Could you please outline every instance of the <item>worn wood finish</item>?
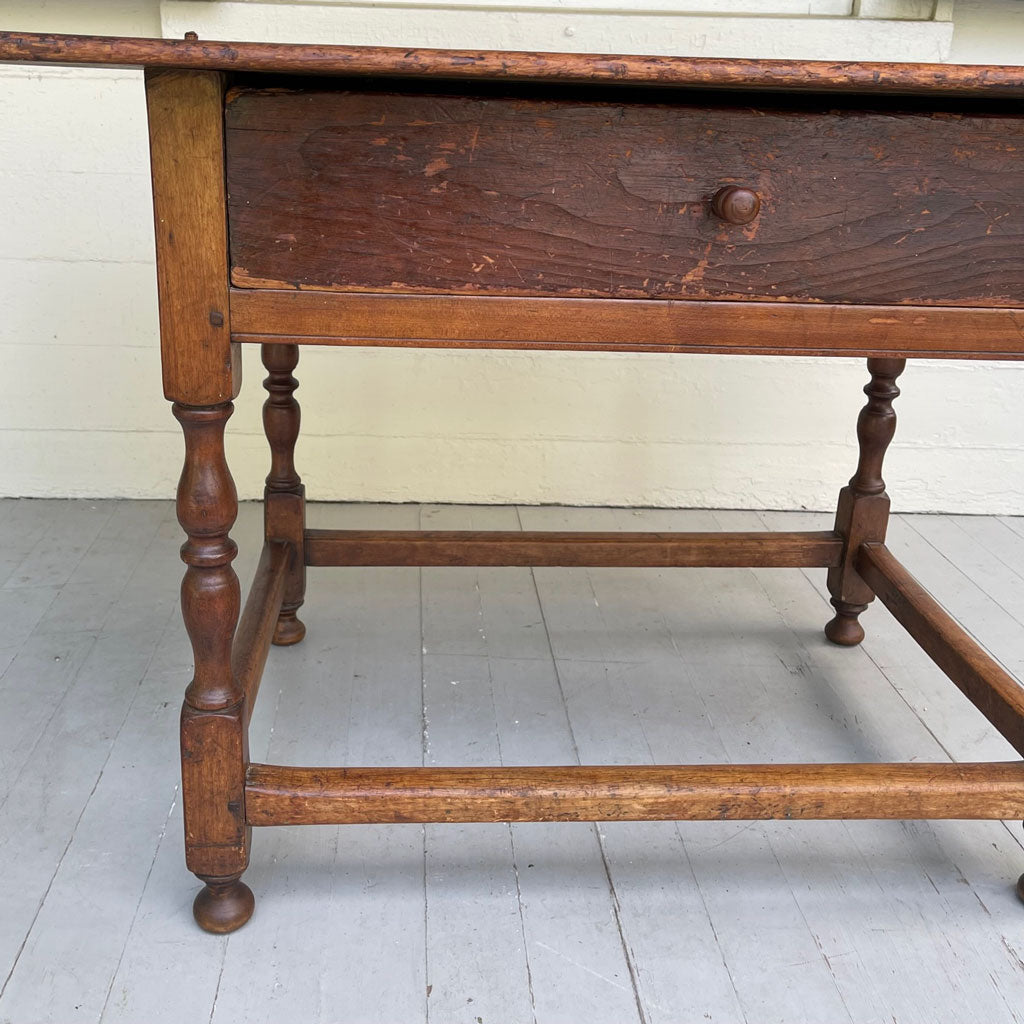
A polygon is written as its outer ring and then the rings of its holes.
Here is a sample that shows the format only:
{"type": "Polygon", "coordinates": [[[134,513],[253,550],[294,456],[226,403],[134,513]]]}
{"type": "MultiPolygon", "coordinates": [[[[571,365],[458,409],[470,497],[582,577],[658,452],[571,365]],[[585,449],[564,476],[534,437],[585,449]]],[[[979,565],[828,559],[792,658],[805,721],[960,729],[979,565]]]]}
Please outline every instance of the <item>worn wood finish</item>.
{"type": "Polygon", "coordinates": [[[169,400],[195,406],[220,404],[237,396],[242,381],[239,348],[230,339],[227,281],[227,230],[223,146],[223,77],[215,72],[147,71],[146,84],[154,206],[158,288],[164,393],[169,400]]]}
{"type": "Polygon", "coordinates": [[[844,541],[831,532],[775,533],[601,533],[541,531],[419,531],[307,530],[305,546],[306,563],[311,566],[614,566],[653,567],[826,567],[840,565],[844,541]]]}
{"type": "Polygon", "coordinates": [[[826,638],[841,646],[855,646],[864,639],[864,631],[858,618],[875,596],[872,589],[856,571],[856,558],[862,543],[885,541],[890,504],[881,473],[885,453],[895,433],[896,421],[893,403],[900,393],[895,381],[905,368],[905,359],[868,359],[871,380],[863,389],[869,400],[859,414],[857,425],[859,457],[856,473],[839,494],[835,530],[846,541],[841,564],[829,570],[827,583],[836,614],[825,627],[826,638]]]}
{"type": "Polygon", "coordinates": [[[1024,763],[998,764],[888,764],[514,767],[504,768],[309,768],[251,764],[246,781],[247,819],[250,825],[379,823],[384,822],[722,820],[856,818],[1003,818],[1024,816],[1024,763]]]}
{"type": "Polygon", "coordinates": [[[958,624],[912,576],[882,543],[865,543],[859,550],[856,565],[859,575],[920,646],[1018,752],[1024,756],[1024,687],[981,648],[975,640],[958,624]]]}
{"type": "Polygon", "coordinates": [[[185,533],[182,609],[196,664],[181,714],[182,784],[187,864],[206,884],[194,903],[195,918],[209,932],[231,932],[252,915],[253,895],[242,882],[253,824],[467,821],[936,817],[1024,818],[1024,763],[791,764],[494,768],[299,768],[249,763],[248,724],[269,645],[300,640],[304,564],[463,565],[823,566],[837,614],[826,633],[837,643],[859,642],[857,615],[875,594],[1020,753],[1024,754],[1024,689],[979,648],[882,547],[889,507],[880,470],[894,427],[895,381],[909,355],[1015,359],[1024,356],[1024,191],[1015,172],[1024,132],[1018,109],[983,97],[1024,96],[1024,70],[449,52],[0,35],[0,61],[140,63],[147,67],[165,391],[184,430],[186,453],[176,507],[185,533]],[[307,531],[294,451],[300,420],[293,375],[300,343],[867,355],[872,379],[858,424],[860,465],[840,499],[834,532],[767,535],[307,531]],[[271,450],[263,553],[242,620],[231,530],[238,504],[224,454],[224,430],[239,384],[238,341],[260,342],[268,375],[264,423],[271,450]],[[236,76],[225,129],[224,70],[344,74],[306,89],[289,80],[236,76]],[[722,90],[771,87],[752,111],[722,90]],[[840,101],[778,96],[785,90],[850,93],[840,101]],[[225,174],[230,174],[234,279],[231,288],[225,174]],[[925,102],[883,102],[882,92],[925,94],[925,102]],[[674,87],[677,93],[627,90],[625,85],[674,87]]]}
{"type": "Polygon", "coordinates": [[[307,74],[576,83],[611,83],[720,89],[763,90],[768,82],[772,90],[810,92],[851,92],[962,96],[1016,97],[1024,95],[1024,70],[1018,67],[899,63],[729,59],[655,56],[423,49],[384,47],[129,38],[24,33],[0,31],[0,62],[20,63],[94,64],[307,74]]]}
{"type": "Polygon", "coordinates": [[[264,494],[265,536],[268,541],[282,541],[288,544],[292,552],[283,602],[272,642],[281,646],[288,646],[303,640],[306,628],[296,615],[304,600],[305,586],[305,565],[303,555],[305,523],[305,489],[294,465],[294,451],[300,428],[300,408],[293,394],[299,383],[292,374],[298,362],[298,346],[262,346],[262,360],[269,373],[263,384],[269,395],[263,407],[263,422],[271,453],[271,470],[267,477],[264,494]]]}
{"type": "Polygon", "coordinates": [[[231,292],[232,337],[239,342],[292,345],[297,344],[676,352],[1009,359],[1024,359],[1024,310],[771,303],[421,295],[376,295],[234,288],[231,292]]]}
{"type": "Polygon", "coordinates": [[[754,110],[722,102],[643,102],[633,93],[604,90],[598,98],[499,95],[274,88],[236,90],[227,98],[226,140],[232,280],[236,286],[354,291],[637,298],[712,299],[913,305],[988,306],[1024,305],[1024,179],[1010,171],[1024,145],[1024,121],[1015,114],[926,112],[760,104],[754,110]],[[744,225],[713,202],[723,186],[750,186],[761,212],[744,225]]]}
{"type": "Polygon", "coordinates": [[[232,671],[243,693],[245,721],[251,716],[266,661],[284,599],[291,563],[295,556],[295,550],[285,542],[267,541],[264,545],[235,635],[232,647],[232,671]]]}
{"type": "Polygon", "coordinates": [[[200,409],[176,404],[172,407],[185,436],[185,461],[177,492],[177,515],[187,538],[181,552],[187,567],[181,586],[182,613],[194,654],[194,677],[186,690],[181,719],[182,783],[187,867],[206,883],[196,898],[194,911],[197,922],[207,931],[228,932],[246,923],[253,910],[253,894],[239,879],[248,862],[250,834],[244,819],[244,777],[248,756],[243,689],[232,664],[232,648],[240,607],[240,585],[231,564],[238,550],[228,535],[237,515],[237,495],[224,455],[224,427],[234,408],[230,403],[200,409]]]}

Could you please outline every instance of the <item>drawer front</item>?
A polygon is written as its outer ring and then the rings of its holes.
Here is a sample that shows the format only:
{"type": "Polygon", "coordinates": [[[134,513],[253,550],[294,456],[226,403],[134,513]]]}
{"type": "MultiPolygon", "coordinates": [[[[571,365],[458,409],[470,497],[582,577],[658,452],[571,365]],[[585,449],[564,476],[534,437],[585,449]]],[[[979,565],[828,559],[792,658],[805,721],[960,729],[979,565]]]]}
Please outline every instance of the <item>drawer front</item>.
{"type": "Polygon", "coordinates": [[[634,101],[619,91],[616,102],[596,102],[586,93],[549,100],[526,96],[243,89],[231,92],[225,113],[232,281],[238,286],[354,291],[680,299],[758,299],[882,304],[1024,305],[1024,119],[1007,115],[738,105],[634,101]],[[761,206],[752,220],[750,206],[713,200],[729,185],[755,192],[761,206]]]}

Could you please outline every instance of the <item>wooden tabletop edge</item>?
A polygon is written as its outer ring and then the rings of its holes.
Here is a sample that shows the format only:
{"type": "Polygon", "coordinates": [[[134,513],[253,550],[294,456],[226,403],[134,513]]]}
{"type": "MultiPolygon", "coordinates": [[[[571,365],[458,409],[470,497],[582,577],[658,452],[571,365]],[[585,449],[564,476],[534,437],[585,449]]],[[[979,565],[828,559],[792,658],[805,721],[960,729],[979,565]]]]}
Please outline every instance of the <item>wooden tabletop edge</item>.
{"type": "Polygon", "coordinates": [[[1012,96],[1024,95],[1024,67],[945,64],[812,61],[668,56],[612,55],[546,52],[466,50],[166,39],[26,33],[0,30],[0,63],[195,69],[300,74],[415,77],[580,83],[616,82],[622,84],[727,89],[775,89],[784,91],[1012,96]]]}

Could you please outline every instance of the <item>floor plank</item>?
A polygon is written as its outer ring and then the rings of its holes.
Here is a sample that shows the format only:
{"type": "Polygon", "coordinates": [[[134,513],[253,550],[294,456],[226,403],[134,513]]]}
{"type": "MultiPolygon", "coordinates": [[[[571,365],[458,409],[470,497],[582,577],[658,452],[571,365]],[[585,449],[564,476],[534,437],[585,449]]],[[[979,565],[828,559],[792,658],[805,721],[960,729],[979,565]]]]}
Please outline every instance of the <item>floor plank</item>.
{"type": "MultiPolygon", "coordinates": [[[[426,997],[423,909],[423,828],[364,826],[353,828],[255,830],[249,882],[260,895],[260,925],[229,936],[212,1021],[354,1020],[384,1024],[423,1018],[426,997]],[[252,964],[263,965],[258,977],[253,975],[252,964]]],[[[258,703],[272,701],[277,709],[258,756],[285,764],[419,764],[422,750],[419,583],[417,570],[346,569],[311,573],[306,605],[301,615],[309,630],[308,639],[296,648],[273,649],[258,703]]],[[[371,507],[336,510],[329,523],[350,528],[415,528],[419,515],[413,507],[371,507]]]]}
{"type": "MultiPolygon", "coordinates": [[[[433,742],[437,719],[442,715],[449,744],[454,730],[470,740],[475,763],[576,763],[530,569],[423,569],[424,644],[429,660],[448,658],[443,667],[454,670],[453,655],[429,655],[440,643],[450,647],[461,637],[472,643],[476,654],[460,656],[466,679],[449,670],[427,694],[438,698],[426,704],[431,740],[427,750],[432,764],[438,759],[433,742]],[[550,718],[556,732],[547,731],[545,749],[540,751],[536,731],[524,750],[518,718],[529,711],[535,725],[540,717],[550,718]],[[529,701],[509,692],[510,682],[529,679],[529,701]],[[475,747],[484,731],[492,733],[487,758],[478,758],[475,747]],[[465,685],[477,692],[467,699],[477,714],[465,716],[465,685]]],[[[584,1019],[600,1024],[636,1019],[636,996],[615,913],[614,899],[593,826],[504,825],[503,858],[512,877],[507,893],[516,898],[519,922],[510,919],[504,945],[520,942],[519,956],[507,954],[508,970],[527,978],[530,1005],[507,1004],[513,1020],[551,1022],[584,1019]]],[[[515,509],[428,508],[424,509],[423,524],[440,529],[518,529],[520,524],[515,509]]],[[[449,826],[428,827],[428,853],[437,841],[450,848],[449,826]]],[[[440,1020],[493,1019],[467,1005],[440,1020]]],[[[474,954],[459,940],[457,960],[474,954]]],[[[428,913],[436,892],[428,886],[428,913]]],[[[494,985],[485,974],[479,981],[494,985]]]]}
{"type": "MultiPolygon", "coordinates": [[[[552,570],[537,571],[548,625],[565,684],[570,715],[584,761],[604,762],[611,742],[611,761],[669,763],[762,760],[747,753],[759,720],[773,714],[765,679],[776,657],[744,622],[744,608],[730,607],[741,592],[742,570],[717,570],[711,589],[708,570],[656,571],[593,569],[576,572],[579,592],[550,597],[552,570]],[[562,630],[556,608],[593,617],[592,626],[568,625],[572,634],[617,636],[620,630],[629,634],[630,662],[614,661],[603,668],[565,656],[559,642],[562,630]],[[706,647],[705,619],[713,616],[719,629],[740,621],[748,635],[723,637],[716,657],[706,647]],[[671,620],[680,624],[679,634],[674,636],[659,595],[664,586],[674,584],[671,620]],[[698,630],[703,638],[691,662],[686,640],[698,630]],[[729,728],[737,731],[733,740],[725,739],[729,728]]],[[[833,979],[816,946],[770,847],[764,826],[717,821],[678,827],[673,859],[663,866],[662,885],[679,886],[694,878],[703,912],[687,920],[703,932],[704,940],[693,968],[716,980],[719,991],[736,999],[745,1020],[841,1021],[850,1019],[833,979]],[[744,885],[735,885],[735,859],[742,865],[744,885]]],[[[700,1003],[707,986],[653,977],[652,984],[675,998],[652,999],[664,1020],[699,1020],[708,1008],[700,1003]]],[[[607,823],[601,831],[614,839],[626,862],[643,856],[632,825],[607,823]]],[[[692,513],[674,518],[672,528],[706,529],[714,525],[709,514],[692,513]]],[[[583,510],[555,519],[561,529],[586,528],[583,510]]],[[[616,526],[637,529],[637,517],[624,512],[616,526]]],[[[731,1006],[716,999],[718,1019],[730,1019],[731,1006]]],[[[636,915],[640,942],[648,930],[643,913],[636,915]]],[[[665,527],[664,517],[648,516],[643,523],[665,527]]],[[[549,512],[543,525],[555,529],[549,512]]]]}

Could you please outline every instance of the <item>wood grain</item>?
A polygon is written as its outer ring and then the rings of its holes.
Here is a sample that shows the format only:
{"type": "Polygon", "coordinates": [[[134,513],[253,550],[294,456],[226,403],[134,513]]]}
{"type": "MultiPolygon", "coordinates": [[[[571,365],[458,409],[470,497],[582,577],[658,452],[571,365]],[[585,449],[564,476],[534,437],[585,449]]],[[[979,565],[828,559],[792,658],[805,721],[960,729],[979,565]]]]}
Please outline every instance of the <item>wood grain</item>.
{"type": "Polygon", "coordinates": [[[825,567],[839,565],[844,542],[832,532],[780,533],[618,533],[539,531],[398,531],[306,530],[306,563],[311,566],[456,566],[584,566],[825,567]]]}
{"type": "Polygon", "coordinates": [[[1024,119],[1014,115],[918,112],[760,103],[756,109],[721,103],[652,102],[630,92],[605,90],[598,98],[305,89],[240,90],[230,93],[225,116],[232,279],[237,286],[370,291],[632,298],[738,299],[972,306],[1024,305],[1024,177],[1013,172],[1024,143],[1024,119]],[[722,186],[748,186],[760,199],[760,213],[748,224],[730,224],[712,210],[722,186]]]}
{"type": "Polygon", "coordinates": [[[241,615],[232,646],[232,670],[244,695],[244,715],[246,722],[251,717],[266,660],[268,655],[285,592],[286,582],[293,555],[293,548],[285,542],[265,541],[245,605],[241,615]]]}
{"type": "Polygon", "coordinates": [[[868,359],[867,363],[871,379],[863,389],[869,400],[859,413],[857,427],[859,454],[857,468],[848,485],[840,490],[834,529],[844,540],[844,550],[840,565],[829,569],[827,584],[836,613],[825,627],[825,636],[839,646],[855,646],[864,639],[864,631],[858,618],[875,596],[871,588],[857,573],[855,563],[861,545],[867,542],[884,542],[891,503],[881,474],[885,454],[895,434],[896,418],[893,403],[901,392],[895,381],[906,367],[905,359],[868,359]]]}
{"type": "Polygon", "coordinates": [[[217,405],[237,396],[241,383],[240,352],[230,339],[227,281],[227,241],[223,147],[223,77],[215,72],[175,71],[149,71],[146,76],[155,225],[162,365],[165,397],[190,406],[217,405]]]}
{"type": "Polygon", "coordinates": [[[930,657],[1016,750],[1024,756],[1024,687],[988,654],[938,603],[914,578],[884,545],[870,542],[861,547],[856,563],[857,571],[883,603],[930,657]]]}
{"type": "Polygon", "coordinates": [[[1014,66],[731,59],[653,56],[428,49],[187,40],[24,33],[0,31],[0,61],[19,63],[92,64],[329,75],[420,77],[449,79],[591,83],[609,82],[719,89],[763,89],[767,80],[779,91],[846,92],[1012,97],[1024,95],[1024,69],[1014,66]]]}
{"type": "Polygon", "coordinates": [[[175,403],[172,411],[182,426],[185,442],[185,460],[177,491],[177,519],[188,537],[180,552],[187,567],[181,586],[182,614],[193,652],[194,675],[185,693],[180,725],[182,793],[186,864],[205,884],[193,904],[194,917],[203,929],[219,933],[233,930],[248,921],[253,909],[253,894],[239,879],[248,862],[250,833],[244,819],[244,773],[249,760],[244,691],[235,673],[232,647],[240,609],[240,586],[232,565],[238,548],[228,535],[237,515],[237,496],[224,454],[224,428],[234,408],[230,402],[214,407],[194,408],[175,403]]]}
{"type": "Polygon", "coordinates": [[[512,298],[476,296],[375,295],[233,288],[231,292],[232,338],[247,343],[586,350],[687,352],[1006,359],[1024,358],[1024,310],[923,307],[834,306],[819,304],[596,299],[512,298]]]}
{"type": "Polygon", "coordinates": [[[246,812],[249,825],[496,821],[855,819],[900,818],[1011,818],[1024,816],[1024,763],[980,764],[887,764],[513,767],[505,768],[312,768],[251,764],[246,780],[246,812]]]}
{"type": "Polygon", "coordinates": [[[262,346],[261,355],[268,374],[263,383],[268,395],[263,408],[264,429],[271,452],[271,467],[265,481],[264,500],[265,537],[269,541],[284,541],[291,550],[285,592],[273,638],[275,645],[289,646],[301,641],[305,634],[305,626],[296,615],[304,600],[306,577],[302,550],[305,525],[305,489],[294,464],[294,451],[300,428],[300,408],[293,394],[299,384],[292,372],[298,364],[299,346],[268,346],[262,346]]]}

